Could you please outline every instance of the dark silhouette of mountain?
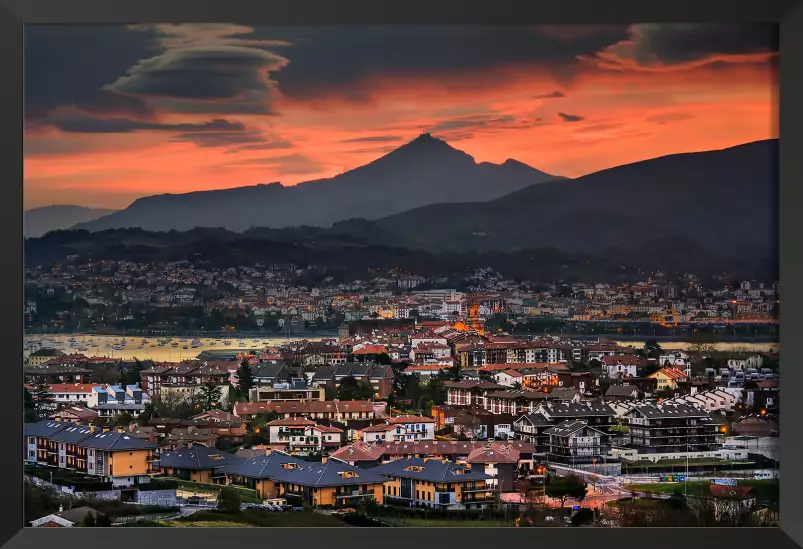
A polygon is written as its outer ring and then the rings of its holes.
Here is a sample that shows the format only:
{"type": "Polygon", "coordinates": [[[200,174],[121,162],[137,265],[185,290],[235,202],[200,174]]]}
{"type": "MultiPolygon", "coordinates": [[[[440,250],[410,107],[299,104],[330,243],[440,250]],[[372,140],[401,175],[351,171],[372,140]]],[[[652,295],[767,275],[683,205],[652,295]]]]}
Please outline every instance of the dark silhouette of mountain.
{"type": "Polygon", "coordinates": [[[38,237],[54,230],[60,230],[69,228],[79,223],[91,221],[114,212],[116,210],[106,209],[99,209],[70,205],[54,205],[30,209],[24,212],[24,233],[26,237],[38,237]]]}
{"type": "Polygon", "coordinates": [[[372,229],[362,222],[361,232],[389,235],[396,245],[431,251],[508,251],[549,246],[572,253],[650,254],[649,246],[655,246],[679,259],[686,253],[710,254],[731,260],[777,265],[778,143],[777,139],[751,143],[722,150],[672,155],[608,169],[572,180],[535,185],[483,204],[462,203],[429,205],[374,221],[372,229]]]}
{"type": "Polygon", "coordinates": [[[137,227],[150,230],[187,230],[197,227],[217,226],[241,232],[254,227],[282,228],[302,225],[324,227],[353,218],[376,219],[430,204],[454,202],[482,202],[492,200],[535,184],[555,180],[553,176],[512,160],[499,165],[484,162],[479,164],[469,155],[428,134],[423,135],[368,164],[331,178],[311,181],[287,187],[277,183],[223,190],[149,196],[137,200],[127,208],[91,222],[78,224],[75,228],[93,231],[115,228],[137,227]]]}

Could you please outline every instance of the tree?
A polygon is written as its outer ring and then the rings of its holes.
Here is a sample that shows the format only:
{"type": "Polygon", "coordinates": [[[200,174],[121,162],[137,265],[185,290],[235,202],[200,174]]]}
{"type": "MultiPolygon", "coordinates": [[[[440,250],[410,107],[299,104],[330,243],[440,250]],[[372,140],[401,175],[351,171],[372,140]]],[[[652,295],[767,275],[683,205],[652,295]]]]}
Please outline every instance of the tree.
{"type": "Polygon", "coordinates": [[[254,385],[253,371],[247,358],[244,358],[236,370],[237,388],[243,395],[247,396],[249,391],[254,385]]]}
{"type": "Polygon", "coordinates": [[[149,421],[153,418],[158,417],[158,412],[154,403],[151,401],[145,404],[141,413],[139,414],[137,419],[139,424],[143,424],[149,421]]]}
{"type": "Polygon", "coordinates": [[[460,381],[462,378],[462,369],[459,363],[455,362],[453,366],[445,369],[446,376],[449,381],[460,381]]]}
{"type": "Polygon", "coordinates": [[[490,371],[483,370],[479,372],[479,376],[480,380],[485,381],[495,381],[493,375],[490,371]]]}
{"type": "Polygon", "coordinates": [[[522,389],[522,383],[517,381],[513,383],[512,387],[514,390],[518,390],[522,389]]]}
{"type": "Polygon", "coordinates": [[[341,400],[369,400],[373,399],[375,392],[373,386],[368,382],[364,380],[357,381],[353,376],[348,376],[342,380],[338,388],[337,397],[341,400]]]}
{"type": "Polygon", "coordinates": [[[55,401],[54,395],[50,391],[50,386],[45,378],[37,378],[32,385],[32,396],[34,403],[37,419],[44,419],[51,410],[55,401]]]}
{"type": "Polygon", "coordinates": [[[232,487],[224,487],[218,492],[217,499],[217,509],[222,512],[233,513],[239,512],[241,507],[240,495],[237,489],[232,487]]]}
{"type": "Polygon", "coordinates": [[[132,421],[132,417],[130,413],[126,411],[123,411],[115,417],[115,425],[119,427],[122,426],[126,426],[130,425],[132,421]]]}
{"type": "Polygon", "coordinates": [[[663,351],[659,344],[654,340],[650,340],[645,343],[643,350],[647,358],[658,359],[663,351]]]}
{"type": "Polygon", "coordinates": [[[669,506],[677,511],[684,509],[686,506],[686,499],[680,489],[676,489],[673,493],[671,497],[666,501],[669,506]]]}
{"type": "Polygon", "coordinates": [[[87,527],[95,527],[96,525],[96,521],[93,513],[89,512],[85,517],[82,522],[82,526],[87,527]]]}
{"type": "Polygon", "coordinates": [[[112,526],[112,522],[110,518],[106,515],[104,514],[99,514],[97,517],[96,521],[96,525],[99,527],[110,527],[112,526]]]}
{"type": "Polygon", "coordinates": [[[594,511],[589,508],[580,508],[571,518],[571,524],[574,526],[579,526],[593,523],[595,516],[594,511]]]}
{"type": "Polygon", "coordinates": [[[203,384],[200,389],[200,402],[204,410],[211,410],[219,405],[222,395],[222,388],[214,382],[210,381],[203,384]]]}
{"type": "Polygon", "coordinates": [[[574,475],[563,477],[559,477],[552,480],[547,484],[545,492],[548,497],[560,500],[562,508],[565,504],[565,501],[570,498],[574,499],[579,502],[583,500],[587,493],[587,484],[583,481],[581,477],[574,475]]]}
{"type": "Polygon", "coordinates": [[[36,406],[32,396],[29,390],[25,387],[23,387],[24,399],[24,419],[25,423],[34,423],[39,419],[37,413],[36,406]]]}

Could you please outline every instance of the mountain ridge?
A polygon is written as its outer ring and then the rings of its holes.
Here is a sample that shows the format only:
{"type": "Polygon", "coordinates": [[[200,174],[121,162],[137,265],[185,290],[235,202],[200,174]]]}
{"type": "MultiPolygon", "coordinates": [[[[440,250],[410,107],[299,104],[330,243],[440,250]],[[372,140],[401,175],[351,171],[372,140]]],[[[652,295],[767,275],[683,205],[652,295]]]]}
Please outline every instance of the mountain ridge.
{"type": "Polygon", "coordinates": [[[195,191],[191,193],[154,195],[138,199],[127,208],[96,220],[78,224],[72,228],[94,231],[115,228],[138,227],[150,230],[186,230],[199,226],[219,226],[241,232],[252,227],[283,227],[305,225],[327,227],[337,222],[353,218],[377,219],[427,204],[452,202],[456,195],[477,203],[492,200],[528,186],[555,179],[556,177],[521,163],[513,164],[478,163],[468,154],[429,134],[422,135],[373,161],[333,177],[304,182],[291,186],[274,183],[210,191],[195,191]]]}

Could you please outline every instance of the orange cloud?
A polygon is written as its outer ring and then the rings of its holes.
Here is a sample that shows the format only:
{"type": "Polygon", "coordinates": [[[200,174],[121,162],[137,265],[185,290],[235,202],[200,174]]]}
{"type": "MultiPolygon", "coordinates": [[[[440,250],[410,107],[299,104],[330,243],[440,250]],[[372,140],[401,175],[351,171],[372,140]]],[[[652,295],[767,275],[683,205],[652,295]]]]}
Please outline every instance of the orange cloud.
{"type": "MultiPolygon", "coordinates": [[[[334,175],[367,163],[426,129],[482,161],[501,162],[511,157],[551,173],[574,177],[605,168],[667,154],[719,148],[777,136],[776,72],[765,54],[710,57],[703,62],[643,67],[625,56],[620,47],[583,60],[582,68],[568,81],[548,67],[522,65],[501,67],[481,73],[466,71],[430,77],[368,77],[361,83],[359,101],[336,90],[312,102],[279,97],[275,106],[280,116],[263,117],[246,114],[231,117],[266,140],[251,147],[226,144],[200,147],[192,143],[174,142],[169,132],[142,131],[118,135],[61,134],[52,130],[30,132],[27,142],[32,152],[25,157],[26,208],[60,201],[123,208],[135,197],[156,193],[225,188],[277,181],[287,185],[334,175]],[[570,124],[562,121],[559,112],[583,118],[570,124]],[[395,138],[373,142],[379,135],[395,138]],[[292,147],[292,151],[273,150],[292,147]]],[[[200,123],[210,118],[191,114],[160,116],[160,122],[174,124],[200,123]]]]}

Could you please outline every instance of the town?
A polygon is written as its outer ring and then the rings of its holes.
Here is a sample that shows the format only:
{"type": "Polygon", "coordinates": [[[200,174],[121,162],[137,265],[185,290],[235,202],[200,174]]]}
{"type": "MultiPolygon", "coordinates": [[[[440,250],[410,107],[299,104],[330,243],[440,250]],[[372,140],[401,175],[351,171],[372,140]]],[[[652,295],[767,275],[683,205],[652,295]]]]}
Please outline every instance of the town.
{"type": "Polygon", "coordinates": [[[445,320],[454,323],[469,316],[472,303],[489,331],[514,333],[597,334],[605,333],[638,336],[689,336],[699,331],[720,337],[777,339],[779,291],[777,282],[742,280],[726,275],[709,276],[705,280],[693,274],[671,275],[654,271],[621,283],[590,284],[531,281],[511,278],[488,267],[429,279],[399,270],[365,272],[364,280],[331,276],[323,266],[279,265],[259,263],[246,267],[213,268],[208,262],[138,263],[127,261],[93,261],[70,255],[67,260],[26,268],[25,326],[28,333],[76,332],[81,333],[123,332],[151,335],[312,334],[336,335],[343,323],[362,319],[445,320]]]}
{"type": "Polygon", "coordinates": [[[644,281],[627,285],[544,284],[511,280],[482,268],[466,277],[460,290],[437,288],[443,282],[397,273],[372,273],[367,281],[309,287],[296,285],[305,271],[291,266],[264,266],[212,271],[191,264],[147,265],[102,262],[82,265],[68,262],[50,270],[29,269],[26,321],[43,331],[28,335],[24,365],[26,490],[36,491],[39,506],[25,511],[31,526],[216,524],[358,526],[451,525],[524,526],[765,525],[777,523],[778,489],[779,361],[776,344],[761,351],[717,346],[724,337],[760,335],[774,342],[779,298],[777,284],[721,279],[718,287],[703,287],[692,274],[681,279],[653,272],[644,281]],[[155,314],[162,321],[103,338],[98,330],[155,314]],[[664,349],[659,338],[673,333],[686,346],[664,349]],[[186,359],[163,359],[178,348],[186,359]],[[642,342],[617,340],[629,332],[642,342]],[[71,337],[56,335],[67,328],[76,330],[71,337]]]}

